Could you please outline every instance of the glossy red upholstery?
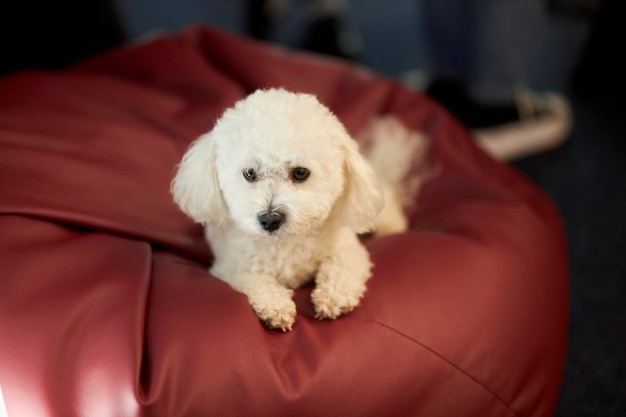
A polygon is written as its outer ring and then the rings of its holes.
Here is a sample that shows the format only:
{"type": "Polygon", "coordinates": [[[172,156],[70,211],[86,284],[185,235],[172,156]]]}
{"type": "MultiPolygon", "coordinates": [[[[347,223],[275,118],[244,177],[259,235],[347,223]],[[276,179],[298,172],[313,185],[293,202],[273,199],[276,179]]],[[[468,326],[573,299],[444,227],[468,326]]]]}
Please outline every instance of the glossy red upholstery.
{"type": "Polygon", "coordinates": [[[64,71],[19,73],[0,79],[0,383],[10,417],[133,416],[550,416],[554,411],[561,383],[567,339],[568,281],[566,245],[560,219],[549,199],[515,170],[491,160],[474,146],[467,130],[427,98],[362,69],[322,58],[288,52],[208,28],[189,28],[179,34],[116,50],[64,71]],[[366,241],[376,268],[361,306],[352,313],[335,321],[315,321],[307,287],[295,293],[300,316],[292,333],[267,330],[252,312],[246,298],[206,272],[212,257],[200,230],[176,208],[168,191],[175,167],[191,140],[210,128],[224,108],[255,88],[278,86],[317,94],[356,135],[375,115],[392,114],[431,137],[430,156],[438,171],[409,210],[412,228],[408,233],[366,241]]]}

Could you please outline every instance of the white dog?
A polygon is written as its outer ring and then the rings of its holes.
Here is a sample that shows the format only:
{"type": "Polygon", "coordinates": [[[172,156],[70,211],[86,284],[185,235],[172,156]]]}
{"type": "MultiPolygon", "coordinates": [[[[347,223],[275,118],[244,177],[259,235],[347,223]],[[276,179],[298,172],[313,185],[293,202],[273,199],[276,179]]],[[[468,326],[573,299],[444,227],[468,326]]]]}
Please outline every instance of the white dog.
{"type": "MultiPolygon", "coordinates": [[[[360,302],[371,274],[369,255],[356,234],[372,231],[383,206],[383,192],[373,169],[359,152],[357,144],[334,114],[311,95],[294,93],[279,89],[257,90],[225,112],[212,130],[195,141],[184,156],[171,187],[174,198],[181,209],[194,220],[206,226],[206,236],[216,258],[209,272],[246,295],[255,313],[270,328],[291,330],[296,316],[296,307],[292,297],[294,289],[314,280],[316,285],[311,295],[317,319],[331,319],[353,310],[360,302]]],[[[399,206],[391,204],[384,222],[389,231],[402,230],[406,225],[399,206]]]]}

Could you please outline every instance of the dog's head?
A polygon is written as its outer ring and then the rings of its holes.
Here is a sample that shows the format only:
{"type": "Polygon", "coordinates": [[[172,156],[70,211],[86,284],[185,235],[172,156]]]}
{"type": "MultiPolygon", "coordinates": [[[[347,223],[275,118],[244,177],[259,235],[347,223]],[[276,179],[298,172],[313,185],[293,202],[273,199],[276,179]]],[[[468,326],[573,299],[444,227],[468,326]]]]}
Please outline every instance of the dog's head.
{"type": "Polygon", "coordinates": [[[202,136],[194,142],[184,156],[172,185],[174,199],[184,212],[199,223],[221,225],[231,222],[249,235],[260,237],[302,236],[332,224],[348,225],[358,234],[373,229],[375,219],[383,204],[381,191],[373,170],[360,154],[357,146],[338,119],[312,95],[291,93],[281,89],[257,90],[225,112],[212,131],[202,136]]]}

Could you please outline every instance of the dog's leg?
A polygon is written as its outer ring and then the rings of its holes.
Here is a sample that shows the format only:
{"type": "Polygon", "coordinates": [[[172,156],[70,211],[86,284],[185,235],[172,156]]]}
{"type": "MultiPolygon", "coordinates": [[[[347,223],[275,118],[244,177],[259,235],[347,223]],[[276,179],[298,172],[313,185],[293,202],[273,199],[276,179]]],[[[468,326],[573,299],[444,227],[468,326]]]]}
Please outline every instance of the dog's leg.
{"type": "Polygon", "coordinates": [[[233,288],[245,294],[248,298],[249,303],[256,314],[268,327],[285,331],[291,330],[296,318],[296,306],[292,298],[293,294],[293,290],[284,287],[277,283],[273,277],[250,273],[238,275],[230,284],[233,288]]]}
{"type": "Polygon", "coordinates": [[[338,239],[331,252],[325,258],[321,264],[316,277],[316,287],[313,291],[311,297],[316,313],[316,319],[333,319],[354,309],[359,303],[366,289],[366,282],[371,276],[371,264],[367,250],[363,247],[354,233],[346,229],[338,239]]]}

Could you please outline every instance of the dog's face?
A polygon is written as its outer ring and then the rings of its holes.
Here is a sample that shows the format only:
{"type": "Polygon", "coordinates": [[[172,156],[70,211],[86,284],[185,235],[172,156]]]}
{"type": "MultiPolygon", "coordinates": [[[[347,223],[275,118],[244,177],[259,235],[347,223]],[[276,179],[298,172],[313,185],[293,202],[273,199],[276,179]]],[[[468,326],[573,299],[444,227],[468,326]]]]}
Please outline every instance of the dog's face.
{"type": "Polygon", "coordinates": [[[220,224],[231,222],[248,235],[271,238],[306,235],[318,230],[331,222],[338,222],[351,225],[358,233],[370,229],[383,202],[375,176],[369,166],[358,153],[356,145],[337,118],[312,95],[290,93],[283,90],[259,90],[225,112],[212,131],[198,140],[186,154],[173,184],[174,197],[183,210],[198,222],[220,224]]]}
{"type": "Polygon", "coordinates": [[[270,125],[259,119],[253,120],[247,119],[246,125],[234,125],[225,127],[221,133],[229,136],[228,141],[221,141],[216,148],[216,161],[218,181],[231,219],[237,226],[247,233],[258,236],[302,235],[319,229],[327,218],[344,188],[343,153],[338,145],[332,143],[333,127],[326,124],[316,126],[314,122],[315,116],[304,120],[287,115],[283,118],[276,118],[270,125]]]}

